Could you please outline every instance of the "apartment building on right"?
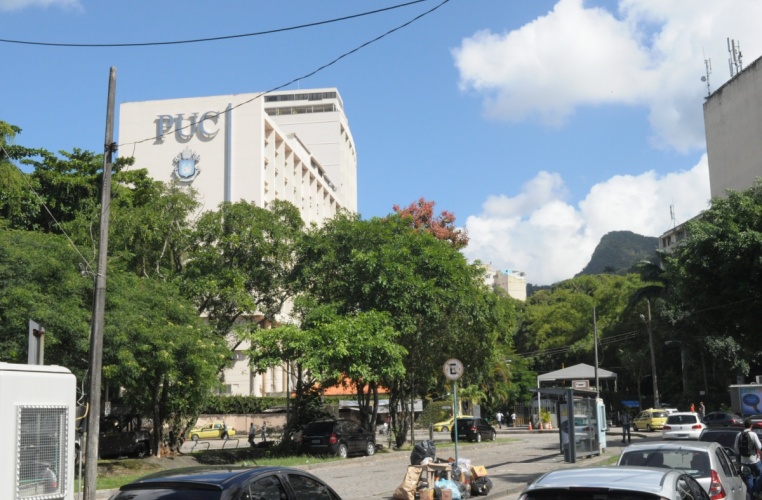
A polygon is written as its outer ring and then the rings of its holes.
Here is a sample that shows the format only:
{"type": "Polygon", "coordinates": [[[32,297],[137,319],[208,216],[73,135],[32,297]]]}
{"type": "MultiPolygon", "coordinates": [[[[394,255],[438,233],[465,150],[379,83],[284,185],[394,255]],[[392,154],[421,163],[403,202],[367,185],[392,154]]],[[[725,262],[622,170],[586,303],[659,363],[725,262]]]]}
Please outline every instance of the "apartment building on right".
{"type": "MultiPolygon", "coordinates": [[[[711,197],[726,197],[726,190],[743,191],[752,186],[756,179],[762,177],[762,57],[737,73],[733,77],[707,97],[703,105],[705,130],[711,197]]],[[[663,233],[659,239],[659,250],[668,251],[687,236],[683,223],[663,233]]],[[[702,214],[697,214],[694,218],[699,218],[702,214]]]]}
{"type": "Polygon", "coordinates": [[[725,196],[726,190],[742,191],[748,189],[758,177],[762,177],[762,58],[758,58],[750,65],[742,70],[711,94],[704,103],[704,119],[711,194],[712,198],[725,196]]]}

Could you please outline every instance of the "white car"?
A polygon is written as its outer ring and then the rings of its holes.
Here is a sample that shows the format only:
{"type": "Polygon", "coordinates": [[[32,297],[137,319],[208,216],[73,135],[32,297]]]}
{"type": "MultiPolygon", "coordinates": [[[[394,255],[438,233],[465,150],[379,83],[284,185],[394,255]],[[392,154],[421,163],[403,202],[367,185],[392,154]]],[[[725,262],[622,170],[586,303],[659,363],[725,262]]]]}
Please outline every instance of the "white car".
{"type": "Polygon", "coordinates": [[[667,420],[662,429],[662,435],[663,439],[690,439],[697,440],[702,432],[707,426],[702,421],[698,413],[692,412],[678,412],[668,415],[667,420]]]}
{"type": "Polygon", "coordinates": [[[693,441],[661,441],[641,442],[629,445],[622,453],[618,461],[618,466],[634,466],[675,470],[691,475],[713,499],[736,500],[746,500],[746,485],[723,446],[715,442],[693,441]]]}
{"type": "Polygon", "coordinates": [[[672,500],[710,500],[710,496],[691,474],[683,471],[642,467],[584,467],[557,470],[546,473],[530,484],[519,496],[519,500],[584,500],[589,499],[604,500],[643,499],[672,500]]]}

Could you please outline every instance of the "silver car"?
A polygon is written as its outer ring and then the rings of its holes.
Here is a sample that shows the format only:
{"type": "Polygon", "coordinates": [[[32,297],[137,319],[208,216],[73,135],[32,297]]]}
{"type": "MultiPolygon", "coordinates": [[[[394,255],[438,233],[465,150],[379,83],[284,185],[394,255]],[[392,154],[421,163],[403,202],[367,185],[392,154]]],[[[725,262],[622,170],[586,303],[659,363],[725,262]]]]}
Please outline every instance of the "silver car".
{"type": "Polygon", "coordinates": [[[676,469],[694,477],[707,493],[713,498],[726,498],[730,500],[746,500],[746,486],[723,446],[715,442],[689,441],[657,441],[632,444],[626,447],[619,458],[618,466],[641,466],[676,469]]]}
{"type": "Polygon", "coordinates": [[[646,500],[660,499],[667,500],[709,500],[709,496],[693,477],[683,471],[642,467],[585,467],[558,470],[546,473],[528,486],[522,493],[519,500],[646,500]]]}

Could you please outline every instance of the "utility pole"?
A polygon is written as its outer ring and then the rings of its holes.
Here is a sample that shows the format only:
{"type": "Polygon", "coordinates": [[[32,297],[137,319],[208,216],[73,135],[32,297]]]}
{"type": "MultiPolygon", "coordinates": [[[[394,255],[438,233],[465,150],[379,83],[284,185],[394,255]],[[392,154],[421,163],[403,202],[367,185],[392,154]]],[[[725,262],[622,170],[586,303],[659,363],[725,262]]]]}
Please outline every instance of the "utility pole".
{"type": "Polygon", "coordinates": [[[117,146],[113,142],[116,69],[111,66],[109,79],[103,171],[98,259],[98,265],[95,277],[95,289],[90,344],[89,372],[90,376],[89,393],[89,411],[87,425],[86,458],[84,495],[85,500],[95,500],[97,489],[97,470],[101,397],[101,387],[103,336],[105,308],[106,276],[108,247],[109,214],[111,190],[112,156],[117,146]]]}
{"type": "Polygon", "coordinates": [[[656,369],[655,355],[651,322],[650,301],[646,300],[648,309],[647,310],[648,315],[647,318],[641,313],[639,317],[643,320],[647,327],[649,338],[650,351],[652,374],[654,404],[654,408],[659,408],[660,406],[656,369]]]}

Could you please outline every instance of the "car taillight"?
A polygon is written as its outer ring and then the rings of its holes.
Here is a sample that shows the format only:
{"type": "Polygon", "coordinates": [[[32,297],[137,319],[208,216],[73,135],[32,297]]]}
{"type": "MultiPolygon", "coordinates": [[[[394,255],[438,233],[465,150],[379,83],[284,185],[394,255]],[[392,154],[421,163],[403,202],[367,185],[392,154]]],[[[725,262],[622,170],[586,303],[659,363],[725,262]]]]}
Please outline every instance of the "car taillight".
{"type": "Polygon", "coordinates": [[[470,427],[470,430],[475,432],[476,430],[477,432],[477,427],[474,425],[470,427]]]}
{"type": "Polygon", "coordinates": [[[332,433],[329,438],[329,443],[332,444],[336,444],[338,441],[337,435],[334,433],[332,433]]]}
{"type": "Polygon", "coordinates": [[[663,425],[663,430],[671,430],[671,426],[667,425],[663,425]]]}
{"type": "Polygon", "coordinates": [[[726,493],[721,482],[718,474],[715,470],[711,470],[711,480],[708,493],[712,500],[718,500],[722,499],[726,497],[726,493]]]}
{"type": "Polygon", "coordinates": [[[702,424],[694,424],[692,427],[692,429],[701,429],[703,427],[702,424]]]}

